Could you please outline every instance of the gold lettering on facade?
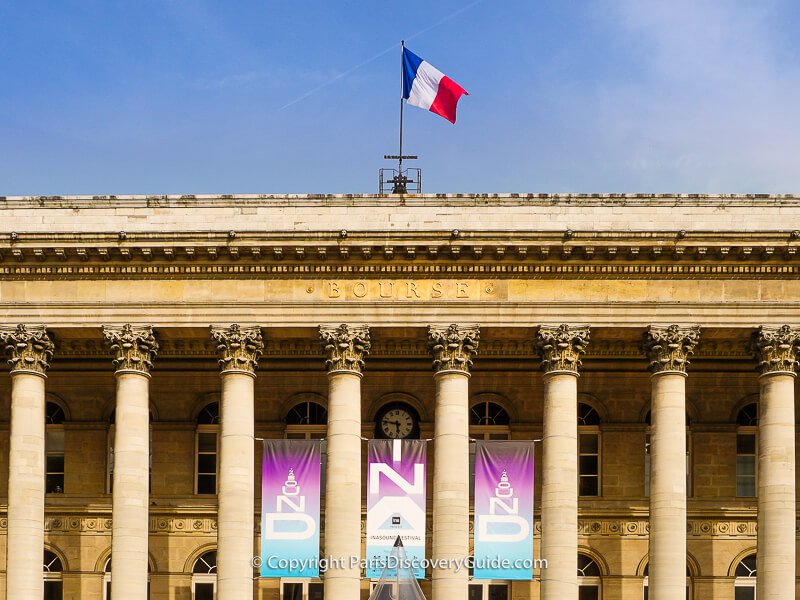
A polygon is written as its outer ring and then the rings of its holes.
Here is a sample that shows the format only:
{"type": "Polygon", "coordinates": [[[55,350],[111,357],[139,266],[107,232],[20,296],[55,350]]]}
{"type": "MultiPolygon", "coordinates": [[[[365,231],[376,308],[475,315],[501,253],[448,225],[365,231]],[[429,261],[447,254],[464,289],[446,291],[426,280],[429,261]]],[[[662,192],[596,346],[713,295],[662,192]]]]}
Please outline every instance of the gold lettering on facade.
{"type": "Polygon", "coordinates": [[[379,294],[381,298],[391,298],[394,286],[393,282],[389,282],[381,281],[379,284],[379,294]]]}
{"type": "MultiPolygon", "coordinates": [[[[369,301],[382,300],[409,301],[444,300],[479,300],[484,296],[496,299],[504,297],[505,285],[489,280],[408,280],[329,280],[324,282],[322,286],[323,297],[327,299],[354,300],[365,300],[369,301]],[[502,291],[498,297],[497,286],[502,285],[502,291]]],[[[306,291],[314,289],[310,285],[306,291]]]]}
{"type": "Polygon", "coordinates": [[[421,298],[417,290],[416,283],[410,281],[406,282],[407,290],[406,297],[409,298],[415,297],[416,298],[421,298]]]}

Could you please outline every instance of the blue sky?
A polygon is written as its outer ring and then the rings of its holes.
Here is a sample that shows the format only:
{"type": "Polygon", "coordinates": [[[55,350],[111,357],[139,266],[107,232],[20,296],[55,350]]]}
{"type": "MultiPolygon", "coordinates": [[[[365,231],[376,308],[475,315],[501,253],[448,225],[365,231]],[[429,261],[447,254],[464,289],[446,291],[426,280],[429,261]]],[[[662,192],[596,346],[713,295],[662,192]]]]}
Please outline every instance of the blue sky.
{"type": "Polygon", "coordinates": [[[406,151],[420,155],[426,192],[800,192],[800,37],[800,4],[794,0],[478,0],[266,1],[154,0],[0,1],[0,195],[271,193],[374,193],[383,154],[398,150],[399,40],[470,91],[460,102],[457,125],[413,106],[406,109],[406,151]]]}

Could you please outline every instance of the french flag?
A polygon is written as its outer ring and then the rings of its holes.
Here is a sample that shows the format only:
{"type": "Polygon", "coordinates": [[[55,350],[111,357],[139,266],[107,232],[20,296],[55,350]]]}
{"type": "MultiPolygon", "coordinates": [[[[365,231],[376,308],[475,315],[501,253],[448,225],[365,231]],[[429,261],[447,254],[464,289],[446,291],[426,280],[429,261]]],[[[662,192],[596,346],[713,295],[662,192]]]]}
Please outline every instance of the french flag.
{"type": "Polygon", "coordinates": [[[457,104],[461,96],[468,94],[463,88],[430,64],[404,47],[403,52],[403,96],[411,105],[426,109],[443,117],[452,123],[456,123],[456,112],[457,104]]]}

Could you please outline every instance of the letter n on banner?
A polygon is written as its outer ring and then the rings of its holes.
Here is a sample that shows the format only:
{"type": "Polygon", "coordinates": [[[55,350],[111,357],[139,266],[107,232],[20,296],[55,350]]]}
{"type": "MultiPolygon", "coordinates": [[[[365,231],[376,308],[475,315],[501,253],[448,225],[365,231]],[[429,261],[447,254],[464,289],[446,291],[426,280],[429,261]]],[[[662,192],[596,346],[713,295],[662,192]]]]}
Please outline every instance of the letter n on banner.
{"type": "Polygon", "coordinates": [[[533,553],[533,519],[534,463],[533,443],[524,441],[477,441],[476,446],[474,500],[474,579],[532,579],[533,553]]]}
{"type": "Polygon", "coordinates": [[[320,440],[265,440],[262,467],[261,577],[319,577],[320,519],[320,440]]]}
{"type": "MultiPolygon", "coordinates": [[[[419,579],[424,578],[426,497],[426,443],[421,440],[370,440],[368,447],[367,515],[367,561],[366,578],[377,578],[381,576],[397,536],[400,536],[415,577],[419,579]]],[[[394,568],[398,565],[388,565],[394,568]]]]}

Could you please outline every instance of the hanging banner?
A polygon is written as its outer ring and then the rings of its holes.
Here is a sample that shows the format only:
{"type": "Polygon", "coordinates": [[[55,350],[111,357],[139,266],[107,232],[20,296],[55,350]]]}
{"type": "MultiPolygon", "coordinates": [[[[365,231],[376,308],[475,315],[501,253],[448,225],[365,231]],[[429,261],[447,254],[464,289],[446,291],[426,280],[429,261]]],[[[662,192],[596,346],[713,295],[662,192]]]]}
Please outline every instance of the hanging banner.
{"type": "Polygon", "coordinates": [[[504,579],[531,580],[533,573],[533,522],[534,458],[533,443],[528,441],[477,441],[476,445],[474,499],[474,579],[504,579]]]}
{"type": "Polygon", "coordinates": [[[265,440],[262,467],[262,512],[260,577],[319,577],[320,518],[320,440],[265,440]]]}
{"type": "Polygon", "coordinates": [[[367,559],[366,577],[371,579],[380,577],[387,564],[391,570],[406,565],[394,565],[388,558],[399,534],[411,568],[416,578],[424,578],[426,502],[426,443],[421,440],[370,440],[368,446],[367,525],[366,551],[367,559]]]}

